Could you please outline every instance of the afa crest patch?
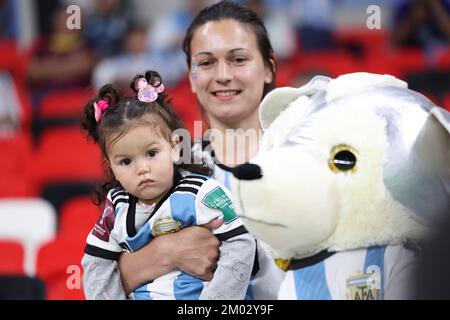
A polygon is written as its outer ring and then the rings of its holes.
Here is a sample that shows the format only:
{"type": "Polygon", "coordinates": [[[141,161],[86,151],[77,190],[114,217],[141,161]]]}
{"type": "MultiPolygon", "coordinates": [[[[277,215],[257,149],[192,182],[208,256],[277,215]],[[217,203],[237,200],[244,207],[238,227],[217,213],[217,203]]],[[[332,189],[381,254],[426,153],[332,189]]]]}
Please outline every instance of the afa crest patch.
{"type": "Polygon", "coordinates": [[[379,300],[383,299],[382,295],[381,280],[381,274],[380,269],[377,265],[372,265],[367,268],[366,273],[359,274],[349,277],[346,282],[347,290],[347,299],[354,300],[379,300]]]}
{"type": "Polygon", "coordinates": [[[175,220],[170,217],[164,217],[166,218],[161,218],[155,221],[153,225],[153,232],[155,236],[174,233],[182,229],[182,227],[181,222],[175,220]]]}
{"type": "Polygon", "coordinates": [[[202,199],[202,203],[208,207],[211,208],[220,210],[223,214],[225,224],[229,223],[237,218],[237,216],[234,210],[231,199],[227,195],[222,188],[217,187],[211,191],[202,199]]]}

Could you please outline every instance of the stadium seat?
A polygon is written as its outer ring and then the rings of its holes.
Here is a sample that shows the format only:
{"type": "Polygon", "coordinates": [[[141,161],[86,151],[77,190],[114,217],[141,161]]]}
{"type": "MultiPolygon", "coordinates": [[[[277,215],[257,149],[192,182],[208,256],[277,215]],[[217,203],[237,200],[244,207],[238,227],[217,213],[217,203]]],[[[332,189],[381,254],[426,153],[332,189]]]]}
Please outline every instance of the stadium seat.
{"type": "MultiPolygon", "coordinates": [[[[196,97],[191,91],[190,86],[188,81],[184,81],[172,88],[168,88],[167,93],[170,101],[174,109],[181,119],[191,134],[194,134],[194,121],[202,121],[202,118],[196,97]]],[[[206,130],[205,125],[203,125],[203,129],[206,130]]]]}
{"type": "Polygon", "coordinates": [[[37,277],[19,276],[0,276],[0,300],[44,300],[45,298],[46,287],[43,281],[37,277]]]}
{"type": "Polygon", "coordinates": [[[0,149],[5,156],[0,157],[0,168],[3,168],[0,172],[0,198],[13,197],[30,197],[37,196],[37,191],[30,178],[30,165],[32,158],[33,151],[32,148],[32,140],[31,136],[28,132],[22,131],[24,132],[7,137],[0,138],[0,149]]]}
{"type": "Polygon", "coordinates": [[[385,31],[381,30],[355,29],[353,28],[346,29],[339,29],[333,32],[333,37],[336,44],[340,47],[344,48],[359,47],[364,55],[377,53],[377,54],[385,50],[389,45],[389,33],[385,31]]]}
{"type": "Polygon", "coordinates": [[[450,46],[446,46],[448,47],[443,48],[436,53],[436,69],[441,70],[450,70],[450,46]]]}
{"type": "Polygon", "coordinates": [[[22,245],[18,242],[14,241],[0,240],[0,275],[24,275],[24,251],[22,245]]]}
{"type": "Polygon", "coordinates": [[[410,48],[406,49],[391,49],[375,54],[371,54],[367,55],[367,71],[370,72],[382,74],[391,74],[403,79],[409,74],[425,71],[427,68],[425,56],[422,50],[410,48]]]}
{"type": "Polygon", "coordinates": [[[81,300],[85,298],[82,288],[82,275],[81,260],[83,255],[85,243],[85,237],[75,236],[71,235],[60,235],[53,241],[41,247],[38,254],[37,267],[37,273],[39,277],[43,279],[47,287],[47,299],[52,300],[81,300]]]}
{"type": "Polygon", "coordinates": [[[41,104],[39,110],[39,115],[41,119],[58,118],[79,118],[85,105],[93,95],[92,91],[83,89],[68,89],[60,91],[56,91],[49,93],[42,98],[41,104]]]}
{"type": "Polygon", "coordinates": [[[12,240],[21,243],[25,251],[24,268],[25,274],[31,276],[35,275],[36,258],[37,250],[40,245],[53,239],[56,232],[56,213],[53,207],[47,201],[37,198],[35,199],[28,199],[0,200],[0,213],[2,220],[0,227],[0,239],[5,240],[12,240]]]}
{"type": "Polygon", "coordinates": [[[42,135],[42,137],[31,166],[31,172],[33,180],[40,191],[46,184],[59,182],[82,181],[98,181],[103,176],[103,171],[101,157],[99,149],[93,142],[87,140],[79,128],[52,128],[45,131],[42,135]]]}
{"type": "Polygon", "coordinates": [[[16,61],[17,56],[16,45],[14,41],[12,40],[0,40],[0,51],[2,54],[2,59],[0,59],[0,70],[7,70],[12,71],[13,68],[16,61]]]}
{"type": "Polygon", "coordinates": [[[98,219],[101,212],[100,208],[93,203],[91,198],[87,196],[83,197],[79,197],[69,200],[62,208],[59,216],[60,222],[59,235],[73,235],[73,237],[79,237],[80,241],[84,242],[88,234],[91,230],[98,219]]]}
{"type": "Polygon", "coordinates": [[[441,106],[446,109],[446,110],[450,112],[450,92],[449,92],[443,97],[441,106]]]}
{"type": "Polygon", "coordinates": [[[350,54],[341,50],[337,51],[328,51],[309,53],[304,53],[297,56],[295,60],[295,64],[293,66],[297,73],[305,73],[322,74],[334,77],[347,73],[362,71],[362,66],[359,59],[357,59],[350,54]]]}

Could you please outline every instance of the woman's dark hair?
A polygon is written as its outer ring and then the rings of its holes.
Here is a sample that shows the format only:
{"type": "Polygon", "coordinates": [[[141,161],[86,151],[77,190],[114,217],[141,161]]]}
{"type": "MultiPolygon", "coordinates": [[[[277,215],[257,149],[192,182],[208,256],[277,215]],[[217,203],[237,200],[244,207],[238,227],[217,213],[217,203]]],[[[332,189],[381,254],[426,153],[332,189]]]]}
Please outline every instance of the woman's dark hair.
{"type": "Polygon", "coordinates": [[[255,12],[241,5],[228,1],[222,1],[220,2],[205,8],[195,17],[187,31],[183,43],[183,50],[186,56],[188,67],[190,70],[191,66],[191,43],[196,29],[210,21],[217,21],[229,19],[242,23],[250,27],[255,34],[259,50],[261,54],[265,65],[270,68],[272,75],[272,82],[264,85],[263,95],[261,99],[269,92],[275,88],[276,66],[276,62],[271,44],[265,27],[262,21],[255,12]]]}
{"type": "MultiPolygon", "coordinates": [[[[171,143],[171,133],[178,129],[184,129],[188,132],[184,125],[167,100],[167,95],[163,93],[159,93],[157,99],[153,102],[142,102],[135,96],[122,97],[118,90],[113,85],[109,84],[102,87],[97,96],[88,102],[84,109],[81,123],[82,127],[99,147],[104,158],[108,158],[107,153],[109,145],[120,138],[138,121],[151,126],[163,137],[171,143]],[[106,101],[109,106],[103,113],[98,124],[95,118],[94,103],[98,103],[101,100],[106,101]],[[150,121],[144,117],[148,115],[156,117],[156,121],[150,121]]],[[[117,187],[121,187],[120,183],[116,180],[108,165],[105,170],[106,182],[103,183],[96,193],[95,203],[100,204],[104,202],[110,189],[117,187]]],[[[142,78],[146,79],[149,85],[156,87],[162,85],[162,79],[156,71],[148,71],[143,75],[137,75],[131,80],[130,88],[137,93],[137,81],[142,78]]],[[[176,169],[182,169],[201,174],[210,175],[210,169],[204,166],[194,164],[193,159],[191,154],[191,163],[174,164],[176,169]]]]}

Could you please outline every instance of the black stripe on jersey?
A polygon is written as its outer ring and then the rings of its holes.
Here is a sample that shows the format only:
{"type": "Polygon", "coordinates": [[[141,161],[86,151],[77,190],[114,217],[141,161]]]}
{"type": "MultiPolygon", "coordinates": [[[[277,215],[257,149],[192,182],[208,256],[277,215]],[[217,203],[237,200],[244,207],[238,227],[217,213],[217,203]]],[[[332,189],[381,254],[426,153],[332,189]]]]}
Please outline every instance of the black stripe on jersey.
{"type": "Polygon", "coordinates": [[[249,233],[248,232],[244,226],[241,226],[237,228],[227,232],[220,234],[216,234],[215,236],[221,241],[225,241],[237,236],[247,233],[249,233]]]}
{"type": "Polygon", "coordinates": [[[92,256],[97,257],[103,258],[109,260],[113,260],[117,261],[119,259],[121,252],[115,252],[107,250],[88,244],[87,243],[84,252],[92,256]]]}
{"type": "Polygon", "coordinates": [[[198,179],[206,181],[208,180],[208,177],[202,176],[192,175],[188,175],[183,178],[184,179],[198,179]]]}
{"type": "Polygon", "coordinates": [[[128,236],[133,237],[136,235],[137,231],[136,232],[135,221],[135,217],[136,201],[136,197],[132,196],[130,196],[129,204],[128,209],[126,220],[126,228],[128,236]]]}
{"type": "Polygon", "coordinates": [[[118,192],[112,194],[111,197],[112,201],[119,196],[127,196],[127,192],[123,190],[119,190],[118,192]]]}
{"type": "Polygon", "coordinates": [[[331,256],[335,254],[337,252],[330,252],[326,250],[324,250],[312,256],[302,259],[292,259],[288,267],[288,270],[296,270],[302,268],[308,267],[317,263],[321,262],[331,256]]]}
{"type": "Polygon", "coordinates": [[[258,253],[257,244],[257,240],[255,239],[256,250],[255,251],[255,255],[253,267],[251,275],[254,276],[255,276],[260,269],[258,253]]]}
{"type": "Polygon", "coordinates": [[[191,187],[180,187],[182,186],[175,188],[174,192],[180,191],[181,192],[189,192],[195,194],[193,195],[197,195],[198,191],[198,189],[191,187]]]}
{"type": "Polygon", "coordinates": [[[128,199],[120,198],[122,199],[117,199],[117,200],[113,202],[113,204],[115,207],[120,203],[124,203],[128,204],[129,203],[129,199],[127,198],[128,199]]]}
{"type": "Polygon", "coordinates": [[[202,186],[204,182],[197,181],[185,179],[181,181],[180,181],[179,185],[187,184],[188,185],[193,185],[201,187],[202,186]]]}

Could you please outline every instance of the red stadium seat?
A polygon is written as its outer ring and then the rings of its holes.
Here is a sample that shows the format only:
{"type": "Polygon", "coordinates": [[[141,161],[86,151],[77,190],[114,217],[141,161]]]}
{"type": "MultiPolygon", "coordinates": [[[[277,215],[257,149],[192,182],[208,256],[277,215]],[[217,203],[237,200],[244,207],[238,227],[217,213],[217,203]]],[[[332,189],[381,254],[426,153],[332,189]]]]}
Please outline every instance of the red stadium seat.
{"type": "Polygon", "coordinates": [[[2,59],[0,59],[0,70],[10,70],[13,68],[17,55],[15,42],[11,40],[1,40],[0,43],[0,51],[2,54],[2,59]]]}
{"type": "Polygon", "coordinates": [[[85,105],[93,96],[93,92],[89,90],[81,89],[71,89],[60,91],[52,92],[43,97],[40,108],[40,117],[44,119],[53,118],[57,118],[74,117],[79,118],[85,105]]]}
{"type": "Polygon", "coordinates": [[[382,74],[391,74],[400,78],[404,78],[409,73],[425,71],[427,68],[425,56],[421,50],[417,49],[397,49],[395,50],[388,50],[378,54],[369,54],[367,57],[367,71],[370,72],[382,74]]]}
{"type": "Polygon", "coordinates": [[[2,199],[0,202],[0,213],[2,221],[0,225],[0,239],[18,242],[23,246],[24,252],[24,263],[23,268],[26,275],[35,276],[36,270],[36,261],[38,249],[41,245],[53,239],[56,233],[56,212],[51,204],[40,198],[27,198],[25,199],[2,199]]]}
{"type": "MultiPolygon", "coordinates": [[[[202,121],[202,118],[196,97],[191,91],[188,81],[184,81],[176,86],[177,87],[169,88],[167,91],[169,98],[174,109],[185,125],[190,132],[194,135],[194,121],[202,121]]],[[[205,125],[203,125],[203,129],[206,130],[205,125]]]]}
{"type": "Polygon", "coordinates": [[[83,255],[85,243],[85,239],[81,239],[63,236],[58,236],[55,240],[41,247],[38,253],[37,266],[37,274],[45,283],[47,287],[47,294],[46,298],[50,300],[81,300],[85,299],[82,287],[82,275],[81,260],[83,255]]]}
{"type": "Polygon", "coordinates": [[[447,47],[440,49],[436,54],[436,69],[441,70],[449,70],[450,72],[450,46],[447,46],[447,47]]]}
{"type": "Polygon", "coordinates": [[[101,209],[93,203],[90,197],[86,196],[70,199],[61,209],[60,216],[60,224],[59,235],[73,235],[73,237],[79,237],[80,241],[84,242],[88,234],[91,230],[98,219],[101,212],[101,209]]]}
{"type": "Polygon", "coordinates": [[[294,68],[299,73],[313,73],[324,74],[332,77],[336,77],[343,74],[354,72],[363,71],[359,60],[355,58],[349,53],[342,51],[323,51],[325,52],[304,53],[297,56],[294,68]]]}
{"type": "Polygon", "coordinates": [[[19,242],[14,241],[0,240],[0,275],[24,275],[24,250],[22,246],[19,242]]]}
{"type": "Polygon", "coordinates": [[[375,53],[379,53],[385,50],[389,45],[389,33],[385,31],[381,30],[355,29],[350,28],[352,29],[344,29],[338,30],[333,33],[334,41],[340,46],[349,46],[354,45],[358,46],[362,49],[364,54],[375,53]]]}
{"type": "Polygon", "coordinates": [[[102,176],[103,172],[101,154],[98,147],[92,141],[88,141],[80,129],[74,128],[53,128],[45,131],[42,135],[41,142],[31,165],[31,169],[33,180],[39,188],[49,183],[80,181],[98,181],[102,176]]]}
{"type": "Polygon", "coordinates": [[[11,197],[31,197],[37,195],[37,190],[30,177],[30,166],[33,158],[32,141],[31,135],[27,132],[22,132],[7,138],[0,138],[0,150],[2,150],[2,155],[0,158],[0,168],[2,168],[0,175],[0,198],[11,197]]]}
{"type": "Polygon", "coordinates": [[[24,80],[28,62],[29,56],[29,52],[27,51],[18,49],[16,43],[12,40],[4,40],[0,39],[0,50],[1,54],[0,65],[0,70],[10,71],[16,79],[24,80]]]}
{"type": "Polygon", "coordinates": [[[450,92],[449,92],[443,97],[441,106],[446,109],[446,110],[450,112],[450,92]]]}

